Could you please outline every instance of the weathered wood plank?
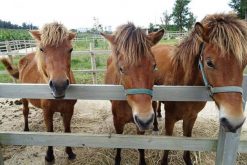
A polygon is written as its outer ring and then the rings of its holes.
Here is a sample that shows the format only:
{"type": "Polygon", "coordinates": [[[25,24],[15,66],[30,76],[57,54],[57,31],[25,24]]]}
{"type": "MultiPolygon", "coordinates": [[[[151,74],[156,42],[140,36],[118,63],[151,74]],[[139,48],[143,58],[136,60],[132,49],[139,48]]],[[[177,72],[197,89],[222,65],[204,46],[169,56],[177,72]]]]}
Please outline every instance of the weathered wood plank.
{"type": "Polygon", "coordinates": [[[133,135],[103,134],[73,134],[65,133],[29,132],[0,132],[0,143],[3,145],[25,145],[58,146],[88,147],[94,147],[117,148],[126,148],[155,149],[162,150],[166,149],[177,150],[205,151],[215,151],[216,149],[217,139],[199,138],[186,138],[182,137],[160,136],[137,135],[133,135]]]}
{"type": "MultiPolygon", "coordinates": [[[[72,54],[73,56],[84,55],[89,55],[93,52],[96,55],[109,55],[111,52],[111,50],[95,50],[89,51],[91,50],[88,50],[84,51],[73,51],[72,54]]],[[[25,52],[20,52],[17,50],[13,51],[7,52],[0,52],[0,56],[4,56],[8,55],[12,56],[13,55],[18,55],[22,56],[28,54],[25,52]]]]}
{"type": "MultiPolygon", "coordinates": [[[[117,85],[85,85],[71,84],[67,90],[65,99],[75,99],[98,100],[125,100],[126,98],[123,86],[117,85]]],[[[208,96],[208,92],[206,87],[200,86],[202,87],[176,86],[154,86],[154,95],[153,100],[158,100],[163,101],[161,100],[172,101],[208,101],[213,100],[208,96]]],[[[0,98],[41,98],[54,99],[49,88],[47,84],[18,84],[4,83],[0,83],[0,98]]]]}
{"type": "MultiPolygon", "coordinates": [[[[104,72],[107,70],[105,69],[98,69],[94,70],[90,69],[87,69],[83,70],[72,70],[75,74],[75,72],[88,73],[93,73],[104,72]]],[[[0,70],[0,74],[10,74],[8,72],[4,70],[0,70]]]]}
{"type": "Polygon", "coordinates": [[[240,139],[238,148],[238,152],[243,153],[247,153],[247,139],[246,138],[244,139],[240,139]]]}
{"type": "MultiPolygon", "coordinates": [[[[56,146],[62,146],[85,147],[94,147],[117,148],[126,148],[155,149],[162,150],[166,149],[173,150],[179,150],[202,151],[216,151],[217,139],[205,138],[197,138],[162,136],[136,135],[130,135],[108,134],[93,134],[59,133],[37,132],[0,132],[0,143],[3,145],[28,145],[47,146],[51,145],[56,146]]],[[[238,152],[247,153],[247,139],[240,141],[239,146],[238,152]]]]}
{"type": "MultiPolygon", "coordinates": [[[[90,48],[91,62],[91,68],[92,70],[96,70],[96,60],[95,55],[93,51],[93,45],[94,44],[90,43],[90,48]]],[[[93,84],[96,84],[97,83],[97,79],[96,74],[97,73],[93,72],[92,73],[93,84]]]]}
{"type": "MultiPolygon", "coordinates": [[[[96,72],[94,73],[100,72],[104,72],[107,70],[105,69],[98,69],[94,70],[90,69],[87,69],[83,70],[71,70],[75,73],[76,72],[89,73],[96,72]]],[[[0,73],[1,75],[1,71],[0,73]]],[[[5,73],[7,73],[6,71],[5,73]]]]}
{"type": "MultiPolygon", "coordinates": [[[[65,99],[75,99],[98,100],[125,100],[126,98],[124,91],[123,86],[119,85],[88,85],[71,84],[67,90],[65,99]]],[[[166,101],[212,101],[211,97],[208,95],[208,91],[206,87],[202,86],[154,86],[153,91],[154,89],[154,95],[153,100],[166,101]]],[[[0,83],[0,98],[41,98],[54,99],[49,88],[47,84],[20,84],[4,83],[0,83]]],[[[245,75],[244,80],[247,85],[247,78],[245,75]]],[[[246,91],[243,96],[246,98],[246,91]]]]}
{"type": "Polygon", "coordinates": [[[0,146],[0,165],[4,165],[4,161],[2,151],[2,146],[0,146]]]}

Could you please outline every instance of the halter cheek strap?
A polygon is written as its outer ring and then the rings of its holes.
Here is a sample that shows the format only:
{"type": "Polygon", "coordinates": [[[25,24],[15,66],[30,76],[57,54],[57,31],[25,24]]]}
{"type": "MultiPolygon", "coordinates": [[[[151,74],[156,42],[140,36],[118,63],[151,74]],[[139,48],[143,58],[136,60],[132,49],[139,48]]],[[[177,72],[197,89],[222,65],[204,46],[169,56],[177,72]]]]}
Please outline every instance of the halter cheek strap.
{"type": "Polygon", "coordinates": [[[143,94],[146,94],[151,96],[152,98],[153,94],[153,90],[142,88],[135,88],[131,89],[125,89],[125,93],[126,97],[128,95],[143,94]]]}
{"type": "Polygon", "coordinates": [[[199,53],[200,57],[199,55],[199,63],[198,61],[200,72],[201,70],[203,81],[205,86],[208,87],[209,93],[210,91],[210,94],[211,98],[214,94],[219,93],[235,93],[233,92],[240,93],[242,95],[243,95],[243,91],[242,87],[238,86],[230,86],[216,87],[212,87],[208,81],[204,70],[203,63],[203,58],[202,53],[204,49],[204,43],[201,43],[199,53]]]}

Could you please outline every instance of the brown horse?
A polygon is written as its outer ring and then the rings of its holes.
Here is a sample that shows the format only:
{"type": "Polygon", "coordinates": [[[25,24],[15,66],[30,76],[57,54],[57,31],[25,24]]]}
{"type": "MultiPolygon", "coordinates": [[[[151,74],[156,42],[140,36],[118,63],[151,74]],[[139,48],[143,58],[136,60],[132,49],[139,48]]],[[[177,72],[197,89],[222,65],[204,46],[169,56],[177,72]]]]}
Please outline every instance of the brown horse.
{"type": "MultiPolygon", "coordinates": [[[[201,61],[205,76],[212,87],[235,86],[242,86],[243,73],[247,60],[247,23],[243,20],[238,19],[236,15],[230,14],[215,14],[206,16],[201,22],[196,24],[189,35],[177,46],[158,45],[152,49],[154,55],[157,63],[158,71],[156,74],[156,84],[173,85],[203,86],[204,82],[202,78],[202,74],[198,66],[199,60],[201,61]]],[[[203,108],[207,102],[165,102],[165,125],[166,135],[172,136],[174,125],[178,120],[183,120],[183,135],[191,138],[192,129],[198,114],[203,108]]],[[[213,94],[212,97],[220,111],[220,122],[227,131],[234,132],[241,126],[245,120],[243,110],[242,97],[240,92],[233,92],[227,93],[226,92],[213,94]]],[[[192,164],[189,151],[185,151],[183,157],[187,165],[188,164],[192,164]]],[[[168,164],[168,151],[165,151],[162,161],[162,164],[168,164]]]]}
{"type": "MultiPolygon", "coordinates": [[[[152,107],[152,90],[154,83],[154,72],[156,67],[156,63],[153,55],[151,51],[151,47],[157,43],[162,37],[165,31],[163,30],[146,35],[142,29],[135,27],[132,23],[128,23],[117,28],[116,32],[112,35],[102,34],[110,43],[112,47],[112,53],[107,62],[107,69],[105,79],[106,84],[122,84],[126,92],[127,97],[127,101],[111,101],[112,105],[112,110],[114,125],[117,134],[122,134],[123,132],[124,126],[126,123],[133,122],[137,125],[137,134],[143,134],[145,130],[151,128],[153,124],[155,116],[154,115],[154,111],[152,107]]],[[[115,159],[115,164],[120,164],[121,158],[121,149],[118,148],[115,159]]],[[[140,157],[139,164],[145,164],[144,151],[143,149],[139,149],[140,157]]]]}
{"type": "MultiPolygon", "coordinates": [[[[2,61],[11,75],[16,78],[19,78],[21,83],[45,83],[49,84],[52,94],[56,98],[61,98],[65,96],[65,92],[68,87],[70,83],[76,83],[70,67],[72,47],[71,40],[75,37],[74,33],[68,31],[62,24],[56,23],[52,23],[50,24],[46,24],[41,31],[35,30],[31,32],[32,36],[37,42],[37,52],[29,54],[22,58],[19,62],[19,70],[16,70],[6,59],[2,61]]],[[[35,106],[39,108],[43,109],[45,124],[48,132],[53,132],[53,116],[54,112],[60,112],[62,116],[65,132],[71,132],[70,125],[71,120],[73,113],[76,100],[58,100],[36,99],[22,99],[23,105],[23,112],[25,124],[24,131],[29,131],[28,123],[28,119],[29,109],[28,104],[29,102],[35,106]]],[[[52,162],[54,160],[53,147],[49,145],[45,158],[48,162],[52,162]]],[[[66,151],[69,159],[73,159],[77,156],[72,152],[72,147],[66,147],[66,151]]]]}

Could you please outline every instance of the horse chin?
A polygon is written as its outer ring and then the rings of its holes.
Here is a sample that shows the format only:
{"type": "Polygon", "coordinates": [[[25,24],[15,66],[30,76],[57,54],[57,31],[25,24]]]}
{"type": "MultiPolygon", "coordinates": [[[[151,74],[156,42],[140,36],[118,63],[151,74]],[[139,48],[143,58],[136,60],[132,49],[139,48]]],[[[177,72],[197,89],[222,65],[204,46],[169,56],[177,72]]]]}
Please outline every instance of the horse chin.
{"type": "Polygon", "coordinates": [[[63,99],[65,97],[65,93],[64,92],[62,93],[53,92],[52,90],[52,94],[55,99],[63,99]]]}
{"type": "Polygon", "coordinates": [[[153,128],[153,125],[146,127],[144,127],[135,122],[135,123],[138,128],[140,132],[143,132],[153,128]]]}

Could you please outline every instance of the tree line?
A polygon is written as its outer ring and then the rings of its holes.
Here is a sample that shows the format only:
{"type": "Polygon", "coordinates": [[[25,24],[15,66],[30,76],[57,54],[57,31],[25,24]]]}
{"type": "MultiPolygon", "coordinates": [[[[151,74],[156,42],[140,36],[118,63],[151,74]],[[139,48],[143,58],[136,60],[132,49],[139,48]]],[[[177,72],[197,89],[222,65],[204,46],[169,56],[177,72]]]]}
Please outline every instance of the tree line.
{"type": "Polygon", "coordinates": [[[37,29],[39,28],[31,23],[29,24],[24,22],[24,24],[23,22],[21,26],[20,26],[16,24],[14,24],[9,21],[4,21],[0,19],[0,28],[9,29],[37,29]]]}
{"type": "MultiPolygon", "coordinates": [[[[160,24],[156,24],[150,23],[149,26],[148,31],[151,32],[161,28],[165,29],[167,31],[180,31],[178,32],[188,31],[194,26],[196,19],[195,15],[191,12],[188,6],[191,1],[192,0],[176,0],[171,14],[170,14],[166,11],[164,12],[160,18],[161,23],[160,24]]],[[[231,0],[228,5],[236,12],[239,18],[244,19],[247,21],[247,0],[231,0]]]]}

